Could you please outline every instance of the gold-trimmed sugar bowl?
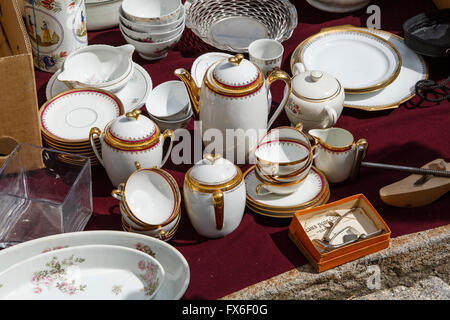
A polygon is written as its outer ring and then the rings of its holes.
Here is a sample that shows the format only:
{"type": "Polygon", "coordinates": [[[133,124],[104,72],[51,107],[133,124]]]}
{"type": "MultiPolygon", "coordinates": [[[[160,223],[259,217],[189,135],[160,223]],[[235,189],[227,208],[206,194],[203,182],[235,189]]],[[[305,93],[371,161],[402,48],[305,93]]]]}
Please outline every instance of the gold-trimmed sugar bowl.
{"type": "Polygon", "coordinates": [[[244,214],[246,198],[246,188],[242,173],[239,167],[234,164],[220,155],[214,155],[208,154],[187,171],[185,178],[183,192],[185,204],[190,221],[197,233],[205,237],[212,238],[224,237],[236,229],[239,225],[244,214]]]}
{"type": "Polygon", "coordinates": [[[135,109],[121,116],[108,123],[103,131],[96,127],[92,128],[89,135],[90,141],[95,154],[100,162],[104,167],[113,185],[117,187],[122,182],[126,180],[135,170],[135,162],[137,161],[144,167],[148,168],[155,167],[159,168],[163,166],[169,157],[172,147],[174,139],[174,130],[168,129],[161,133],[159,127],[149,118],[141,114],[141,109],[135,109]],[[100,138],[101,146],[101,153],[97,150],[94,139],[96,135],[100,138]],[[163,155],[163,144],[167,138],[171,139],[165,155],[163,155]]]}

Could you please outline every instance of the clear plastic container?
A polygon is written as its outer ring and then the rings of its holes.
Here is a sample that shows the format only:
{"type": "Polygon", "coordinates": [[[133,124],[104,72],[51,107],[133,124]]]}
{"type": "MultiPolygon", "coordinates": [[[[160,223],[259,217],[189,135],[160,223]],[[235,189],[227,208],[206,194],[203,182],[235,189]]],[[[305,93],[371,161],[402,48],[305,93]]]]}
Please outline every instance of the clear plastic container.
{"type": "Polygon", "coordinates": [[[83,230],[92,214],[92,187],[90,158],[22,143],[17,145],[0,169],[0,248],[8,247],[18,243],[50,235],[83,230]]]}

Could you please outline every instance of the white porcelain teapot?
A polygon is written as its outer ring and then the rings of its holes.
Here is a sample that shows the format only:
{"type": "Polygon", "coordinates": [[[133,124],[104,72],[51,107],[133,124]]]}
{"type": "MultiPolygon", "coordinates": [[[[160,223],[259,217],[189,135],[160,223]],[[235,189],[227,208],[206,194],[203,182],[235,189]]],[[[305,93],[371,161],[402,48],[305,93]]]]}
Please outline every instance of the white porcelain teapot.
{"type": "Polygon", "coordinates": [[[292,91],[285,112],[292,124],[295,125],[302,123],[304,130],[328,128],[335,125],[342,111],[345,98],[344,89],[338,80],[331,75],[325,72],[313,70],[314,71],[307,71],[302,63],[295,63],[293,69],[294,76],[292,79],[292,91]]]}
{"type": "Polygon", "coordinates": [[[286,104],[291,90],[291,79],[287,73],[279,69],[272,71],[266,80],[262,72],[255,64],[244,58],[242,54],[237,55],[217,61],[210,66],[206,72],[201,88],[198,88],[188,71],[182,68],[175,70],[175,74],[185,83],[195,113],[202,123],[202,137],[208,129],[219,129],[224,139],[223,150],[218,150],[228,159],[228,150],[233,150],[233,154],[244,150],[246,158],[256,146],[258,141],[271,126],[286,104]],[[285,81],[287,90],[282,101],[269,120],[268,95],[271,84],[277,80],[285,81]],[[245,136],[245,142],[236,143],[235,139],[227,139],[227,129],[242,130],[241,135],[245,136]]]}
{"type": "Polygon", "coordinates": [[[125,181],[136,170],[135,163],[137,160],[143,167],[150,168],[155,167],[159,168],[163,166],[171,152],[174,138],[174,132],[170,129],[166,130],[161,134],[157,125],[150,119],[142,115],[140,109],[135,109],[121,116],[120,116],[108,123],[103,131],[95,127],[90,130],[89,136],[91,145],[96,156],[105,169],[113,185],[117,187],[121,183],[125,181]],[[170,137],[170,143],[165,155],[163,157],[163,145],[166,138],[170,137]],[[98,151],[94,140],[94,136],[99,136],[101,144],[101,155],[98,151]]]}

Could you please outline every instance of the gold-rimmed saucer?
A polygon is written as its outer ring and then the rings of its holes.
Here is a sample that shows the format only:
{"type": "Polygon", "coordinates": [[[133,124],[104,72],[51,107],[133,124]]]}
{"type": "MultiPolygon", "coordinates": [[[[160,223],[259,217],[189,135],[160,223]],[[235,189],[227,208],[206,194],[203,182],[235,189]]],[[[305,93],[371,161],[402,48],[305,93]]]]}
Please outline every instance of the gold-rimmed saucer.
{"type": "Polygon", "coordinates": [[[282,212],[276,212],[273,210],[269,210],[260,208],[256,206],[255,206],[249,202],[247,202],[247,207],[252,211],[258,214],[270,217],[277,218],[292,218],[297,211],[322,205],[328,202],[330,195],[330,191],[328,190],[322,197],[312,204],[308,206],[302,207],[297,208],[299,209],[282,212]]]}
{"type": "Polygon", "coordinates": [[[272,194],[258,195],[256,192],[256,188],[259,183],[254,173],[255,167],[251,166],[244,174],[247,193],[247,205],[251,208],[267,214],[292,216],[293,213],[301,209],[316,205],[322,201],[328,201],[330,191],[328,182],[324,174],[319,170],[313,166],[304,182],[300,188],[290,194],[285,195],[277,194],[272,194]]]}

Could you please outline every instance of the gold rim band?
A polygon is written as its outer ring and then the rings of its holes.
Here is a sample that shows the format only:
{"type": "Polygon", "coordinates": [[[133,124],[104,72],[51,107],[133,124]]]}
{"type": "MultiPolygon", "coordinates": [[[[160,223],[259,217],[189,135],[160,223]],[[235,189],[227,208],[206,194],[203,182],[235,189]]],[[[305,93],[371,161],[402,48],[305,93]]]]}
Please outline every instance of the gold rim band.
{"type": "Polygon", "coordinates": [[[217,191],[225,192],[234,188],[240,184],[243,180],[243,176],[242,172],[239,167],[235,165],[236,169],[236,175],[230,180],[224,183],[215,185],[209,185],[200,183],[191,177],[190,173],[192,168],[187,171],[185,178],[185,185],[191,190],[204,193],[213,193],[217,191]]]}
{"type": "Polygon", "coordinates": [[[392,44],[381,37],[372,33],[359,29],[352,27],[341,27],[339,28],[332,28],[321,31],[309,37],[300,43],[298,52],[297,61],[302,63],[301,56],[302,52],[306,44],[315,39],[321,37],[328,34],[348,31],[368,35],[377,39],[391,48],[397,56],[398,60],[397,66],[394,73],[386,80],[374,85],[366,87],[360,88],[344,88],[345,92],[353,94],[363,93],[367,93],[377,91],[387,86],[394,81],[397,77],[401,70],[402,63],[402,59],[400,54],[396,48],[392,44]]]}

